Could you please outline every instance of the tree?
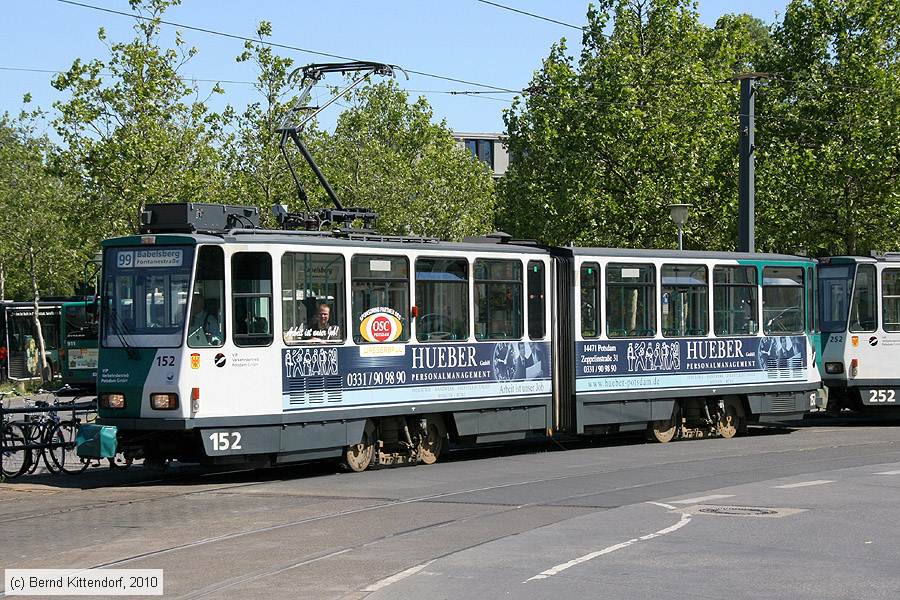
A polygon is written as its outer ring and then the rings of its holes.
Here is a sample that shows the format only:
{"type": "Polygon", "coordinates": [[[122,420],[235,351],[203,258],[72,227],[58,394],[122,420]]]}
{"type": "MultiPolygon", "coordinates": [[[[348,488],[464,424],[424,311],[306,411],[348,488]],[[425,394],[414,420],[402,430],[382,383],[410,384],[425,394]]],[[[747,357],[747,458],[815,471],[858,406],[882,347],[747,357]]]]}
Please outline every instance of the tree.
{"type": "Polygon", "coordinates": [[[774,44],[760,67],[774,76],[761,90],[757,106],[758,181],[757,192],[759,246],[763,249],[795,248],[798,243],[811,254],[858,254],[874,250],[894,250],[900,247],[900,50],[900,4],[895,0],[794,0],[788,5],[783,22],[774,28],[774,44]]]}
{"type": "MultiPolygon", "coordinates": [[[[289,80],[294,60],[277,55],[265,41],[272,35],[272,24],[263,20],[257,28],[258,42],[245,42],[244,51],[236,58],[237,62],[251,62],[256,66],[258,74],[254,87],[263,99],[249,104],[240,115],[230,106],[226,111],[225,120],[229,125],[228,139],[223,147],[225,161],[224,168],[231,180],[229,191],[235,203],[256,205],[264,216],[273,204],[291,204],[296,198],[296,191],[288,168],[279,148],[277,130],[294,100],[292,81],[289,80]]],[[[313,143],[321,136],[313,123],[302,135],[307,143],[313,143]]],[[[312,175],[301,168],[298,174],[306,189],[315,184],[312,175]]]]}
{"type": "Polygon", "coordinates": [[[696,206],[685,228],[685,246],[728,249],[734,246],[737,226],[723,227],[723,223],[736,223],[737,185],[737,87],[728,81],[752,59],[754,46],[767,39],[758,22],[746,17],[728,17],[711,29],[701,24],[694,4],[686,0],[605,0],[589,10],[582,51],[577,63],[566,54],[565,40],[554,46],[524,94],[505,114],[512,162],[500,189],[499,224],[513,233],[553,243],[642,247],[672,247],[676,231],[668,216],[669,203],[688,203],[696,206]],[[611,36],[604,34],[611,20],[613,25],[611,36]]]}
{"type": "Polygon", "coordinates": [[[50,374],[46,356],[46,347],[39,317],[38,306],[42,293],[71,293],[70,286],[85,258],[80,248],[69,245],[71,238],[73,206],[76,196],[63,179],[53,174],[49,165],[55,149],[46,137],[35,135],[33,123],[26,114],[15,120],[4,115],[0,122],[0,222],[0,231],[4,232],[0,245],[0,252],[4,258],[10,260],[13,273],[13,294],[22,297],[29,297],[33,300],[37,351],[42,377],[49,381],[50,374]]]}
{"type": "MultiPolygon", "coordinates": [[[[109,45],[110,57],[106,62],[96,59],[86,62],[76,59],[69,70],[55,78],[53,87],[70,95],[69,101],[54,103],[59,113],[53,124],[67,147],[66,163],[73,166],[73,175],[85,191],[85,204],[79,209],[85,223],[91,223],[93,239],[136,231],[138,210],[143,204],[159,202],[215,201],[223,196],[227,181],[220,170],[220,155],[215,144],[222,128],[219,116],[209,112],[198,91],[180,76],[179,69],[197,53],[196,48],[187,48],[180,35],[176,35],[175,48],[163,49],[157,43],[162,12],[179,0],[130,0],[131,7],[147,17],[134,25],[138,36],[130,42],[109,45]]],[[[100,29],[99,38],[106,41],[105,31],[100,29]]]]}
{"type": "Polygon", "coordinates": [[[411,103],[407,94],[393,81],[365,84],[352,94],[350,106],[339,116],[334,134],[321,141],[321,165],[345,206],[369,206],[380,212],[379,229],[382,233],[420,235],[451,239],[488,232],[492,226],[494,206],[493,179],[487,167],[473,158],[470,153],[456,144],[445,122],[434,123],[431,107],[423,96],[411,103]]]}

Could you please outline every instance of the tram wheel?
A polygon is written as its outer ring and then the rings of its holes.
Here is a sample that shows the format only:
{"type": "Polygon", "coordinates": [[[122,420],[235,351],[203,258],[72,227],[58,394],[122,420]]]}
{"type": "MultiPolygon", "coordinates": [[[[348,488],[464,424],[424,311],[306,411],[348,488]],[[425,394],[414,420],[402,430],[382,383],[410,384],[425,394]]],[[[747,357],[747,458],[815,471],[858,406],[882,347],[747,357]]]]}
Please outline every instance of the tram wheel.
{"type": "Polygon", "coordinates": [[[417,455],[421,462],[428,465],[436,463],[445,448],[446,432],[442,417],[427,417],[425,430],[421,435],[417,455]]]}
{"type": "Polygon", "coordinates": [[[361,440],[359,443],[347,446],[344,451],[343,460],[344,466],[351,471],[356,472],[361,472],[366,470],[371,464],[375,456],[376,444],[376,430],[374,422],[369,418],[365,424],[361,440]]]}
{"type": "Polygon", "coordinates": [[[718,427],[718,432],[721,437],[728,439],[735,437],[743,429],[742,418],[737,408],[732,403],[726,403],[724,413],[720,415],[718,427]]]}
{"type": "Polygon", "coordinates": [[[651,421],[648,426],[648,438],[652,441],[656,441],[662,443],[667,443],[671,441],[675,438],[677,431],[676,421],[674,415],[667,420],[651,421]]]}

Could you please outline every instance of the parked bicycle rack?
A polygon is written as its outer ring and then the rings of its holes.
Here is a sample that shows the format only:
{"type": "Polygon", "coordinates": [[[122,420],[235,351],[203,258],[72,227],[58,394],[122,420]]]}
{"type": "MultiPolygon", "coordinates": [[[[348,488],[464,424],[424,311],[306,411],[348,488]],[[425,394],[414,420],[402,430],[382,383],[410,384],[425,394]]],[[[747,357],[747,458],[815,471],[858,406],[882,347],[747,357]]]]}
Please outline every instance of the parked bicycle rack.
{"type": "Polygon", "coordinates": [[[58,390],[47,392],[54,395],[53,401],[37,400],[17,394],[28,406],[7,409],[0,397],[0,479],[11,479],[35,470],[42,459],[49,472],[79,473],[88,467],[88,462],[76,456],[75,437],[81,423],[89,421],[89,415],[97,413],[97,398],[77,403],[77,397],[70,400],[60,400],[57,394],[61,392],[77,393],[76,389],[65,386],[58,390]],[[8,415],[24,415],[22,420],[13,419],[8,415]]]}

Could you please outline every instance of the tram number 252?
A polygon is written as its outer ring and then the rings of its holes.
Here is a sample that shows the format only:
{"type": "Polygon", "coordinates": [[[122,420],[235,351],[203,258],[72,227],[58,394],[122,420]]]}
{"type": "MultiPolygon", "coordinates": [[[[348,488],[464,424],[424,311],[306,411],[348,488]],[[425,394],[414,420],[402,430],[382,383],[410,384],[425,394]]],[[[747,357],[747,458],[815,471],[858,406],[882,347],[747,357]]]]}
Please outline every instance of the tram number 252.
{"type": "Polygon", "coordinates": [[[242,450],[241,442],[242,436],[240,432],[213,432],[208,436],[212,444],[212,450],[215,451],[242,450]]]}
{"type": "Polygon", "coordinates": [[[895,403],[896,399],[896,391],[893,389],[870,389],[865,391],[869,394],[867,401],[868,404],[895,403]]]}

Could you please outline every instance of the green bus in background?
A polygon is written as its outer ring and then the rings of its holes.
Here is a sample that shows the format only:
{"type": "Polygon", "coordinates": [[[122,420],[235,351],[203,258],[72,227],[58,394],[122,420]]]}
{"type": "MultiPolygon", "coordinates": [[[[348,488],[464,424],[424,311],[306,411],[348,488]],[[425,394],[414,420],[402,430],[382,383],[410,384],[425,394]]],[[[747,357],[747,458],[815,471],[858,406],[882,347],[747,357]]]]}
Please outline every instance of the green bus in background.
{"type": "Polygon", "coordinates": [[[39,345],[34,320],[34,302],[8,302],[0,306],[0,318],[5,324],[5,336],[0,342],[0,354],[5,360],[5,376],[11,380],[26,380],[44,377],[51,379],[59,375],[61,363],[60,353],[60,324],[63,299],[40,300],[38,311],[45,348],[45,355],[48,371],[42,375],[40,366],[39,345]]]}
{"type": "Polygon", "coordinates": [[[92,390],[96,387],[98,356],[98,321],[95,300],[91,298],[80,301],[64,302],[61,308],[60,329],[60,372],[62,383],[81,389],[92,390]]]}

